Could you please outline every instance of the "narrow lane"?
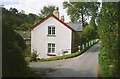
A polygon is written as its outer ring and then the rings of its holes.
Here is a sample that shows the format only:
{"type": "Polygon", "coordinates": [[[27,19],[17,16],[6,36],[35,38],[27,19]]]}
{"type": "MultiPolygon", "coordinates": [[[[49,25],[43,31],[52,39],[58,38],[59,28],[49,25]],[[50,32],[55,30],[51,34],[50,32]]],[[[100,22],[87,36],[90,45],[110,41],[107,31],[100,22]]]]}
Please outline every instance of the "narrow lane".
{"type": "Polygon", "coordinates": [[[33,70],[37,72],[38,75],[39,73],[39,76],[52,77],[97,77],[98,63],[98,56],[100,45],[100,43],[98,43],[92,47],[83,54],[77,57],[68,59],[60,60],[56,61],[42,62],[31,63],[30,66],[33,70]]]}

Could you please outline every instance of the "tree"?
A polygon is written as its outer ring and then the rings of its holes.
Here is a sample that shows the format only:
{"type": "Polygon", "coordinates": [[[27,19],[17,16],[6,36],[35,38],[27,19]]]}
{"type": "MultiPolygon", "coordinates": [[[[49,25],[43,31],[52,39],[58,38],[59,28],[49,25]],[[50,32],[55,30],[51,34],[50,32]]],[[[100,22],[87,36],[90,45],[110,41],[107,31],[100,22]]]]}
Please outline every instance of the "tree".
{"type": "Polygon", "coordinates": [[[67,7],[67,14],[69,15],[72,22],[77,22],[82,21],[83,28],[84,26],[85,28],[84,23],[87,19],[86,20],[86,16],[97,16],[98,8],[100,5],[100,3],[98,2],[90,2],[92,3],[88,2],[73,2],[67,3],[69,2],[63,2],[63,6],[65,10],[67,7]]]}
{"type": "Polygon", "coordinates": [[[96,29],[92,26],[89,24],[89,25],[83,28],[82,37],[82,43],[88,42],[89,40],[96,39],[97,38],[96,29]]]}
{"type": "Polygon", "coordinates": [[[18,10],[14,8],[11,7],[9,11],[10,11],[14,14],[17,14],[18,12],[18,10]]]}
{"type": "Polygon", "coordinates": [[[38,20],[39,18],[39,16],[35,14],[29,13],[26,18],[26,22],[31,23],[29,24],[34,24],[35,20],[38,20]]]}
{"type": "Polygon", "coordinates": [[[30,30],[30,26],[31,27],[34,25],[29,23],[25,22],[27,23],[20,24],[22,25],[16,27],[17,30],[30,30]]]}
{"type": "Polygon", "coordinates": [[[25,11],[23,10],[20,11],[22,12],[20,13],[25,14],[25,11]]]}
{"type": "Polygon", "coordinates": [[[41,13],[39,14],[41,18],[44,18],[51,14],[53,14],[54,9],[55,11],[55,6],[50,6],[46,7],[46,5],[41,11],[41,13]]]}
{"type": "Polygon", "coordinates": [[[21,19],[17,14],[11,13],[13,12],[6,10],[8,9],[2,8],[2,15],[4,18],[7,24],[8,23],[11,27],[12,29],[16,29],[16,25],[17,26],[21,25],[24,21],[23,19],[22,21],[22,17],[21,19]]]}
{"type": "Polygon", "coordinates": [[[87,27],[83,27],[82,38],[82,43],[84,43],[90,40],[98,38],[98,34],[97,31],[98,33],[97,27],[95,23],[95,18],[93,16],[90,21],[90,24],[86,24],[85,26],[87,27]]]}
{"type": "Polygon", "coordinates": [[[11,26],[13,26],[11,28],[15,30],[29,30],[30,27],[32,27],[36,19],[37,21],[40,17],[38,15],[30,13],[28,14],[24,14],[24,10],[22,14],[22,12],[17,12],[17,13],[12,10],[16,10],[16,11],[18,10],[14,8],[10,8],[10,11],[6,10],[8,9],[2,8],[2,14],[4,15],[2,15],[4,18],[6,22],[7,23],[11,26]]]}
{"type": "Polygon", "coordinates": [[[97,25],[95,23],[95,17],[93,17],[95,16],[91,17],[90,24],[92,26],[97,30],[97,25]]]}

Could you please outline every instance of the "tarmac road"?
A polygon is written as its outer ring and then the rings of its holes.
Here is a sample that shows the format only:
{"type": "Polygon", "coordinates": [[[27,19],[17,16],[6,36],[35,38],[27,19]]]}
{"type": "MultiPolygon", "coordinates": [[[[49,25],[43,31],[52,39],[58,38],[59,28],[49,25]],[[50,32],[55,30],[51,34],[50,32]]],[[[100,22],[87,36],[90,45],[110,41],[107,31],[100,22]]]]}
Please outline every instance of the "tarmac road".
{"type": "Polygon", "coordinates": [[[100,46],[100,42],[98,43],[92,47],[83,54],[77,57],[68,59],[59,60],[55,61],[41,62],[34,62],[30,63],[30,67],[37,73],[39,77],[97,77],[98,71],[98,54],[100,50],[99,51],[100,46]]]}

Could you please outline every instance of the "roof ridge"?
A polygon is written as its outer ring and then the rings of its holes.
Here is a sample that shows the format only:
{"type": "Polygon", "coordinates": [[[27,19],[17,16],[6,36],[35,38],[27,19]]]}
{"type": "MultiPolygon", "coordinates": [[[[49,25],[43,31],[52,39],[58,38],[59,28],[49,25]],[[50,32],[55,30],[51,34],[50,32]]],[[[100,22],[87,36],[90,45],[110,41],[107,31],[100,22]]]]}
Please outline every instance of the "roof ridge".
{"type": "Polygon", "coordinates": [[[46,20],[50,17],[53,17],[61,23],[70,29],[75,31],[75,30],[65,23],[58,18],[52,14],[48,16],[47,17],[40,21],[30,28],[32,30],[37,26],[46,20]]]}

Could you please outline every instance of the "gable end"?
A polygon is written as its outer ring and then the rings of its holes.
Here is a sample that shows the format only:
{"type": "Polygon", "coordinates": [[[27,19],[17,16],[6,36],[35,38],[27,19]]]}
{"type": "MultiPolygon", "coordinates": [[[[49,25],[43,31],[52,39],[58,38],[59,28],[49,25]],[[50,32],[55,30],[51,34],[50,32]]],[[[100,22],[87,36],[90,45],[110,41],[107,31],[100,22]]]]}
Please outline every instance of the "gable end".
{"type": "Polygon", "coordinates": [[[32,30],[40,24],[49,18],[52,17],[54,18],[64,25],[69,28],[69,29],[74,31],[74,29],[73,29],[65,23],[63,22],[55,16],[53,14],[48,16],[47,17],[36,24],[29,29],[32,30]]]}

